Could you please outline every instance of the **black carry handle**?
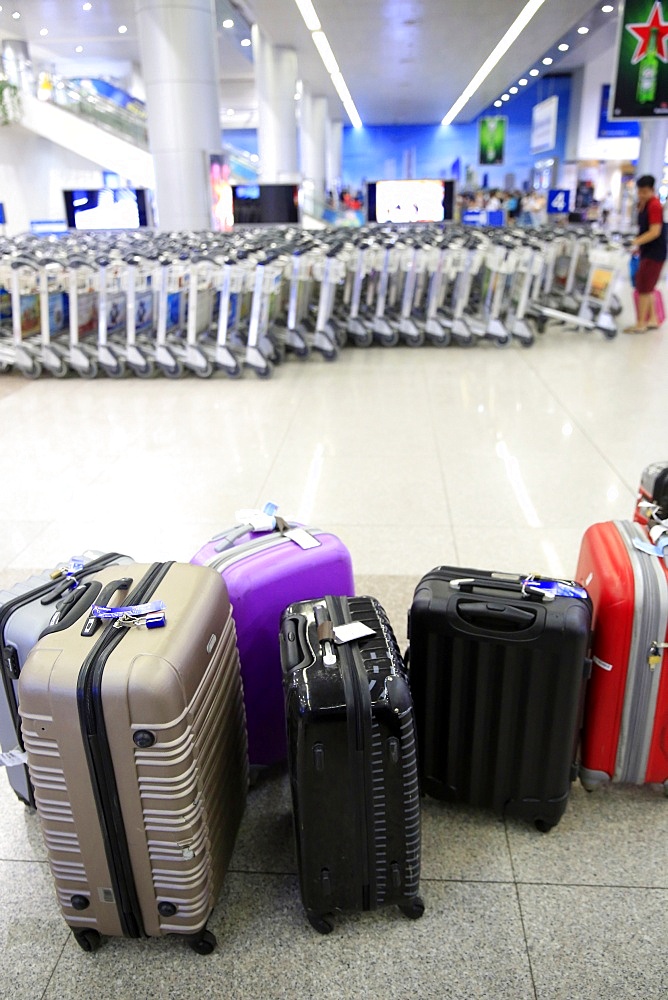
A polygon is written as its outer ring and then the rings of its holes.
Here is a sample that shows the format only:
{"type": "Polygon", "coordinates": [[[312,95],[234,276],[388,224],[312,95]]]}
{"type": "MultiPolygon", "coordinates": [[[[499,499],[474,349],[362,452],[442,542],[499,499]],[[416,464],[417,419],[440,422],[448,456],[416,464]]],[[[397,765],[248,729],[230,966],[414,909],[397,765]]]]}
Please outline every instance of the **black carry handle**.
{"type": "Polygon", "coordinates": [[[335,665],[337,661],[334,649],[335,636],[332,621],[327,607],[319,605],[314,608],[314,615],[317,632],[318,642],[322,652],[324,666],[331,666],[335,665]]]}
{"type": "MultiPolygon", "coordinates": [[[[133,582],[132,578],[126,577],[111,582],[100,592],[96,603],[102,606],[107,605],[109,601],[118,590],[127,590],[131,587],[133,582]]],[[[93,635],[103,620],[90,614],[81,630],[81,635],[88,637],[93,635]]]]}
{"type": "Polygon", "coordinates": [[[282,621],[280,639],[282,650],[282,659],[284,671],[288,672],[300,667],[307,665],[307,618],[301,614],[292,614],[284,617],[282,621]]]}
{"type": "Polygon", "coordinates": [[[483,601],[463,601],[457,601],[456,608],[459,617],[470,624],[489,629],[518,632],[528,629],[535,623],[537,616],[536,610],[525,610],[512,605],[505,605],[490,603],[483,601]]]}
{"type": "Polygon", "coordinates": [[[480,576],[466,575],[448,581],[451,588],[464,593],[473,593],[477,590],[488,588],[506,591],[524,599],[542,603],[544,599],[543,594],[524,586],[521,577],[509,577],[495,576],[490,574],[490,576],[480,576]]]}
{"type": "Polygon", "coordinates": [[[59,604],[56,611],[49,624],[40,634],[39,638],[66,629],[79,619],[84,612],[89,609],[102,589],[102,585],[97,582],[87,582],[78,586],[67,595],[59,604]]]}

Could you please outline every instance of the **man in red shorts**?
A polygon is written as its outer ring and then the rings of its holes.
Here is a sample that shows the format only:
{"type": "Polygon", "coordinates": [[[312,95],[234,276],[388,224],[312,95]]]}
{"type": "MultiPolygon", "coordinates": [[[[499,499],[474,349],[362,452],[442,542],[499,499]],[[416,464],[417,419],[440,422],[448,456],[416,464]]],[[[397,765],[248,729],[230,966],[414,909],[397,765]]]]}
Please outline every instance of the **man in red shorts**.
{"type": "Polygon", "coordinates": [[[655,180],[651,175],[642,175],[636,182],[638,197],[638,221],[639,233],[632,244],[639,251],[640,261],[635,280],[635,288],[638,294],[637,319],[636,325],[625,329],[624,333],[642,333],[652,329],[657,329],[660,324],[656,314],[654,291],[660,276],[667,254],[666,228],[663,222],[663,208],[654,190],[655,180]]]}

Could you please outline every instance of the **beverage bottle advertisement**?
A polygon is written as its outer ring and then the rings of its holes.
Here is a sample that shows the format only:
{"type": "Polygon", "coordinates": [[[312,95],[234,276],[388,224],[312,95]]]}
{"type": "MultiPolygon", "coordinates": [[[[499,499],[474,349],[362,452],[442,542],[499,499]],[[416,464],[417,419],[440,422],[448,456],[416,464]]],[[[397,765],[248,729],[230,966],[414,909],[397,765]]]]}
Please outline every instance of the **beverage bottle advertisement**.
{"type": "Polygon", "coordinates": [[[153,292],[149,291],[138,294],[136,298],[135,319],[135,328],[137,333],[151,332],[153,328],[153,292]]]}
{"type": "Polygon", "coordinates": [[[109,334],[125,332],[126,324],[126,299],[124,294],[118,293],[113,295],[109,296],[107,303],[107,333],[109,334]]]}
{"type": "Polygon", "coordinates": [[[506,131],[507,127],[507,118],[503,116],[482,117],[479,122],[479,164],[484,165],[502,165],[504,161],[506,131]]]}
{"type": "Polygon", "coordinates": [[[668,114],[668,2],[664,0],[626,0],[619,22],[617,51],[616,80],[611,90],[610,106],[608,116],[610,120],[623,119],[653,118],[668,114]]]}

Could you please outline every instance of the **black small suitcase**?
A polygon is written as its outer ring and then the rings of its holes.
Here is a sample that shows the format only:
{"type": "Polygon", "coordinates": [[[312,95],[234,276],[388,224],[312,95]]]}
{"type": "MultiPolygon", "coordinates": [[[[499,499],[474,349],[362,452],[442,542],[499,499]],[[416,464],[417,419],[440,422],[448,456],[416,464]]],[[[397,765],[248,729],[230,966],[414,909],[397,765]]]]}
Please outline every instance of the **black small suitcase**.
{"type": "Polygon", "coordinates": [[[419,918],[425,909],[418,895],[420,871],[420,808],[413,709],[403,661],[385,612],[372,597],[329,597],[313,602],[299,602],[288,607],[282,616],[280,642],[286,697],[288,751],[301,896],[310,923],[322,934],[333,930],[329,916],[336,911],[363,911],[395,903],[410,918],[419,918]],[[365,636],[345,641],[340,626],[366,632],[365,636]]]}
{"type": "Polygon", "coordinates": [[[410,682],[415,708],[422,791],[437,798],[491,808],[502,816],[516,816],[532,822],[544,833],[556,825],[564,812],[577,769],[576,761],[586,680],[591,670],[589,655],[592,607],[587,592],[576,584],[533,577],[520,577],[452,567],[439,567],[424,576],[416,588],[409,617],[410,682]]]}

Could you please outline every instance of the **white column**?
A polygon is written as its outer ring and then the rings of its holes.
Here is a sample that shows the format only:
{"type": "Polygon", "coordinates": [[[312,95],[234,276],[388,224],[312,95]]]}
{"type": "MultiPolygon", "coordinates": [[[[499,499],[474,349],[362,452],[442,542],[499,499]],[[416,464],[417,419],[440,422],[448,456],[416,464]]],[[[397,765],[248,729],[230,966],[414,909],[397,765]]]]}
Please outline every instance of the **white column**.
{"type": "Polygon", "coordinates": [[[299,183],[298,145],[295,94],[297,89],[298,69],[296,52],[290,48],[273,46],[255,23],[252,28],[252,37],[258,107],[258,150],[260,161],[260,181],[266,183],[299,183]]]}
{"type": "Polygon", "coordinates": [[[326,188],[336,194],[342,182],[343,138],[343,122],[339,120],[333,121],[328,119],[327,128],[326,157],[326,188]]]}
{"type": "Polygon", "coordinates": [[[221,137],[218,86],[217,31],[214,0],[135,0],[143,73],[146,90],[150,145],[155,165],[157,209],[160,228],[164,230],[210,229],[212,224],[208,161],[209,153],[221,152],[221,137]]]}
{"type": "Polygon", "coordinates": [[[327,100],[323,97],[314,97],[305,88],[300,105],[300,138],[301,168],[304,180],[308,181],[317,199],[322,199],[324,193],[326,173],[327,117],[327,100]]]}
{"type": "Polygon", "coordinates": [[[656,177],[657,189],[661,182],[666,155],[666,145],[668,141],[668,121],[664,119],[656,120],[642,120],[641,125],[641,138],[639,154],[637,164],[637,177],[648,174],[656,177]]]}

